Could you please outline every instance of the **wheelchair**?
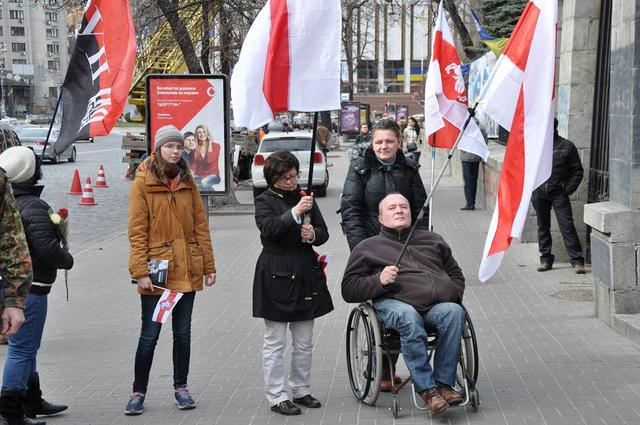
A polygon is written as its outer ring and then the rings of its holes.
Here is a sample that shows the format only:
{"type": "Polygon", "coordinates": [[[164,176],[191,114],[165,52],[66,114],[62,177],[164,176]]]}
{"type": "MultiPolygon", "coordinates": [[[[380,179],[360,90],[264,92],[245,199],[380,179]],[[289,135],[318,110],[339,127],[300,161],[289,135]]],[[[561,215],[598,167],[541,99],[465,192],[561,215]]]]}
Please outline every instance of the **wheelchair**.
{"type": "MultiPolygon", "coordinates": [[[[400,353],[400,336],[395,330],[386,328],[370,302],[364,302],[353,308],[348,318],[346,338],[346,352],[349,382],[352,391],[357,400],[367,405],[374,406],[381,392],[382,371],[383,361],[387,361],[392,371],[392,356],[400,353]]],[[[480,401],[476,385],[478,373],[478,353],[476,337],[473,325],[468,313],[465,308],[467,318],[462,333],[461,354],[457,369],[455,390],[463,395],[463,402],[454,407],[470,405],[474,412],[477,412],[480,401]]],[[[390,409],[394,418],[398,418],[400,410],[398,392],[411,382],[413,402],[418,410],[428,410],[428,408],[418,401],[410,376],[397,385],[392,380],[392,405],[390,409]]],[[[431,361],[438,342],[435,330],[427,328],[428,338],[428,354],[431,361]]]]}

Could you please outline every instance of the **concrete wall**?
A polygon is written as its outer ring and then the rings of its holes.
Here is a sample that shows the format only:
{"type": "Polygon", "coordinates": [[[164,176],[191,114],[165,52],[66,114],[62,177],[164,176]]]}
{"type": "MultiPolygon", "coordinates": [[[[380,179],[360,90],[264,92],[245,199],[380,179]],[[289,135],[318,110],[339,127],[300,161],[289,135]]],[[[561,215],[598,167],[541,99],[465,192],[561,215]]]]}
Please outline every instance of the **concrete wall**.
{"type": "Polygon", "coordinates": [[[617,314],[640,314],[640,308],[640,108],[640,52],[637,48],[640,38],[640,0],[614,0],[612,7],[610,91],[610,155],[609,160],[610,182],[610,201],[586,205],[584,216],[585,222],[593,228],[591,239],[593,274],[595,282],[595,311],[598,317],[613,326],[620,322],[615,319],[617,314]]]}

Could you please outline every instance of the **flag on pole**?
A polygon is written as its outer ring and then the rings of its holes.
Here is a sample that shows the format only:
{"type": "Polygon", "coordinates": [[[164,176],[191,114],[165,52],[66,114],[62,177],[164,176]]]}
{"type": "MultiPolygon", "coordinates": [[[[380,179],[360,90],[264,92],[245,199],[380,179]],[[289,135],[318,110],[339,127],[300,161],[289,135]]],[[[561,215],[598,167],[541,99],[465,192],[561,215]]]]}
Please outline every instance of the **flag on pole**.
{"type": "Polygon", "coordinates": [[[235,125],[254,129],[273,121],[276,112],[287,111],[313,112],[340,109],[341,57],[341,28],[342,22],[340,0],[269,0],[253,23],[243,43],[239,59],[233,70],[231,80],[231,91],[235,125]]]}
{"type": "Polygon", "coordinates": [[[557,8],[557,0],[530,0],[522,14],[479,99],[480,107],[503,127],[510,131],[498,188],[498,197],[485,244],[482,262],[479,271],[479,279],[484,282],[496,272],[513,237],[520,237],[525,221],[532,192],[550,177],[552,165],[555,67],[557,8]]]}
{"type": "Polygon", "coordinates": [[[472,19],[480,37],[480,38],[498,58],[502,52],[508,41],[508,38],[497,38],[490,34],[481,24],[475,12],[471,9],[472,19]]]}
{"type": "MultiPolygon", "coordinates": [[[[468,116],[466,89],[459,58],[444,12],[443,2],[441,0],[434,30],[431,59],[427,74],[425,92],[425,111],[424,130],[431,146],[448,149],[452,148],[468,116]]],[[[471,119],[458,145],[459,149],[476,154],[486,161],[488,152],[485,140],[476,122],[471,119]]]]}
{"type": "Polygon", "coordinates": [[[128,0],[89,0],[85,6],[83,19],[62,89],[62,100],[63,110],[61,132],[55,145],[55,153],[60,154],[74,141],[97,136],[108,135],[120,116],[126,104],[134,70],[136,55],[136,43],[134,26],[128,0]]]}
{"type": "Polygon", "coordinates": [[[164,324],[167,320],[171,313],[173,309],[184,294],[176,292],[175,291],[165,290],[161,296],[156,306],[152,317],[152,321],[164,324]]]}

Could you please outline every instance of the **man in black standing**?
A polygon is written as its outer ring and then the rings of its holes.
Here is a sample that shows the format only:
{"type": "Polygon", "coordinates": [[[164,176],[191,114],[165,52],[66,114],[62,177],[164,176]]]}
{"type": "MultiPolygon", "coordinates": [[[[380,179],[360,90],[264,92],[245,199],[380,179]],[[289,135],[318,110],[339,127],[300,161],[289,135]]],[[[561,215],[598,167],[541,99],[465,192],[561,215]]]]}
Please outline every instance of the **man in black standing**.
{"type": "Polygon", "coordinates": [[[583,250],[574,224],[569,196],[576,191],[583,177],[584,173],[578,151],[574,144],[558,135],[557,129],[558,123],[556,118],[554,125],[553,160],[551,177],[533,192],[532,201],[537,217],[540,258],[541,263],[537,270],[543,272],[551,269],[555,258],[552,254],[552,241],[550,229],[551,225],[550,212],[553,206],[565,246],[571,258],[571,263],[576,274],[585,274],[583,250]]]}

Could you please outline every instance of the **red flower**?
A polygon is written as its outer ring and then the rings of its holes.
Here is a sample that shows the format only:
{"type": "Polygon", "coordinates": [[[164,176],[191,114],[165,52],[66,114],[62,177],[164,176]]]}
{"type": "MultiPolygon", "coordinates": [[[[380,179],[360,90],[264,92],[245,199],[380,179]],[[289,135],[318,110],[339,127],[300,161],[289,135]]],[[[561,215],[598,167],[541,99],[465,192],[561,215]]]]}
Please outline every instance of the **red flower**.
{"type": "Polygon", "coordinates": [[[68,217],[68,209],[66,208],[62,208],[58,210],[57,213],[59,215],[64,219],[66,220],[68,217]]]}

